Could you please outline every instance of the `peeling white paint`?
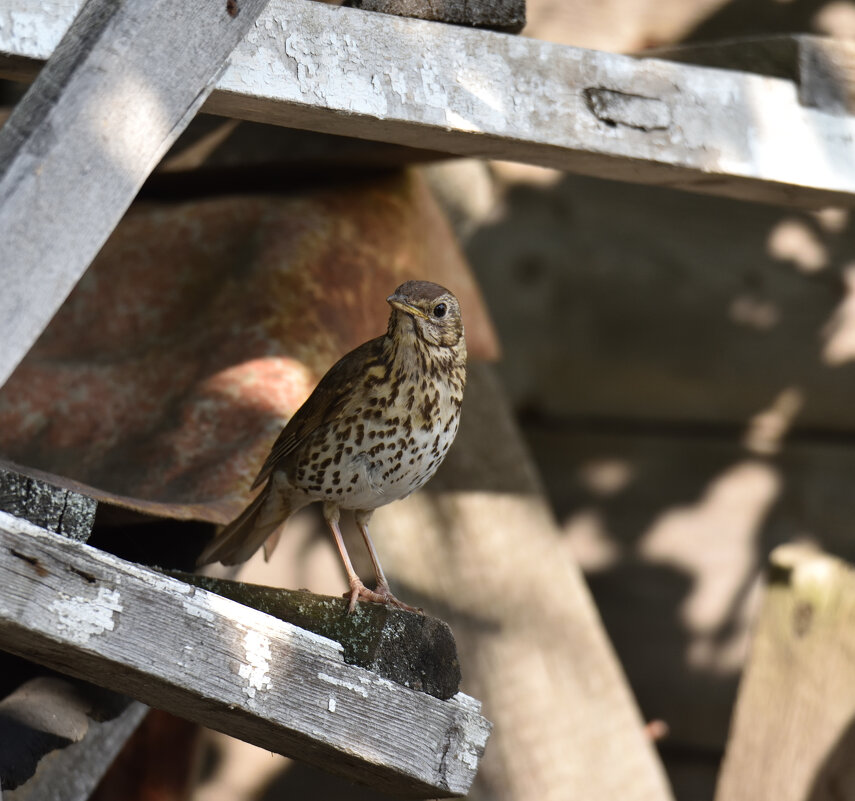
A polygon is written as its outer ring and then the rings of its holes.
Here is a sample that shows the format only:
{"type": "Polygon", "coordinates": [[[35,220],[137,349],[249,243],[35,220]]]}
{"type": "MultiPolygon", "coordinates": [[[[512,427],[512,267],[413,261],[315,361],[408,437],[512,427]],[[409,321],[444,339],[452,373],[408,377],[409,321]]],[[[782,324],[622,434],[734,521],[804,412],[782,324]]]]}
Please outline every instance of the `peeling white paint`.
{"type": "MultiPolygon", "coordinates": [[[[77,13],[75,7],[80,3],[52,3],[36,12],[25,9],[11,9],[8,16],[10,24],[8,28],[10,42],[13,47],[17,44],[21,50],[29,53],[31,49],[35,51],[35,58],[48,59],[77,13]]],[[[0,30],[4,27],[0,18],[0,30]]]]}
{"type": "Polygon", "coordinates": [[[259,632],[249,630],[244,637],[244,646],[246,663],[239,666],[238,674],[248,682],[244,690],[248,698],[254,699],[257,692],[270,688],[270,674],[269,676],[271,654],[270,639],[259,632]]]}
{"type": "Polygon", "coordinates": [[[407,103],[411,98],[408,88],[408,83],[404,74],[398,69],[390,67],[387,73],[388,78],[393,92],[397,94],[400,100],[401,104],[407,103]]]}
{"type": "Polygon", "coordinates": [[[188,615],[202,619],[209,622],[214,622],[216,615],[207,606],[204,597],[189,599],[183,601],[183,606],[188,615]]]}
{"type": "Polygon", "coordinates": [[[328,711],[331,713],[335,713],[337,704],[335,696],[330,696],[328,703],[328,711]]]}
{"type": "Polygon", "coordinates": [[[317,675],[320,680],[324,682],[340,688],[347,689],[360,695],[364,698],[368,698],[368,690],[367,688],[333,676],[320,671],[317,675]]]}
{"type": "Polygon", "coordinates": [[[116,590],[100,587],[95,598],[79,596],[70,596],[62,592],[59,597],[50,603],[48,610],[56,614],[56,627],[59,633],[76,643],[83,645],[87,644],[92,636],[100,635],[107,631],[113,631],[115,626],[114,613],[123,611],[120,593],[116,590]]]}
{"type": "Polygon", "coordinates": [[[428,59],[423,59],[417,70],[417,74],[420,79],[423,96],[422,95],[422,105],[444,110],[449,106],[448,96],[438,66],[428,59]]]}
{"type": "Polygon", "coordinates": [[[367,66],[354,38],[348,35],[340,36],[333,29],[309,33],[293,32],[285,39],[285,53],[296,65],[296,75],[299,86],[299,92],[304,101],[312,98],[330,107],[351,111],[368,109],[370,114],[384,117],[388,107],[382,84],[367,66]]]}

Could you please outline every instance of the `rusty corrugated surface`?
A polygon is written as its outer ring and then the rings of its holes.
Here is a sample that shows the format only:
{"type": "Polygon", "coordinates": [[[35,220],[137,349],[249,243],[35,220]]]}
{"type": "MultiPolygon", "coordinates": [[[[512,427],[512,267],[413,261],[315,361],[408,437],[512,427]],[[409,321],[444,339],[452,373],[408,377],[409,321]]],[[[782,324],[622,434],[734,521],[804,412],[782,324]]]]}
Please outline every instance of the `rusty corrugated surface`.
{"type": "Polygon", "coordinates": [[[295,197],[245,196],[136,207],[128,214],[30,354],[0,392],[0,455],[13,463],[66,477],[95,489],[96,496],[166,516],[226,522],[243,506],[251,481],[282,425],[306,398],[316,381],[341,354],[384,331],[389,310],[384,298],[403,280],[422,277],[448,286],[461,298],[471,355],[492,358],[498,347],[479,293],[444,218],[417,173],[405,173],[357,187],[332,189],[295,197]]]}

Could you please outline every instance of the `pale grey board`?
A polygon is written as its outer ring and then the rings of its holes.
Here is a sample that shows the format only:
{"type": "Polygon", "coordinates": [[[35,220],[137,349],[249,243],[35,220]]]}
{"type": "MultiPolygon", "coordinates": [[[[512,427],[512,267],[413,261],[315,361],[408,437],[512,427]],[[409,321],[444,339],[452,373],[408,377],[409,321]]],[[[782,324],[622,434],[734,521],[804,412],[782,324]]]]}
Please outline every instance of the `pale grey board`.
{"type": "Polygon", "coordinates": [[[5,791],[1,801],[87,801],[128,739],[140,724],[148,711],[148,707],[135,701],[116,717],[106,721],[90,721],[88,731],[82,740],[46,754],[40,761],[37,772],[31,779],[13,790],[5,791]]]}
{"type": "Polygon", "coordinates": [[[50,60],[0,131],[0,343],[0,386],[6,381],[83,273],[130,204],[146,177],[208,96],[231,51],[249,29],[267,0],[239,0],[239,14],[229,15],[225,0],[90,0],[74,20],[78,4],[66,6],[61,24],[53,15],[58,8],[35,1],[29,8],[5,5],[0,14],[0,31],[26,43],[53,34],[50,60]]]}
{"type": "MultiPolygon", "coordinates": [[[[787,79],[586,50],[497,33],[390,16],[302,0],[272,0],[239,47],[204,108],[212,112],[270,123],[445,151],[454,154],[521,161],[606,178],[654,184],[777,203],[810,206],[852,203],[855,195],[855,118],[800,104],[797,84],[787,79]]],[[[0,10],[0,72],[22,76],[51,51],[64,20],[70,19],[77,0],[59,0],[43,11],[39,0],[6,0],[6,10],[0,10]],[[13,25],[14,15],[26,15],[27,24],[13,25]]]]}
{"type": "Polygon", "coordinates": [[[417,799],[466,794],[473,780],[491,728],[477,701],[461,694],[446,702],[393,683],[367,670],[343,663],[341,645],[250,608],[44,530],[0,512],[0,645],[6,650],[95,683],[273,751],[292,756],[384,791],[417,799]]]}

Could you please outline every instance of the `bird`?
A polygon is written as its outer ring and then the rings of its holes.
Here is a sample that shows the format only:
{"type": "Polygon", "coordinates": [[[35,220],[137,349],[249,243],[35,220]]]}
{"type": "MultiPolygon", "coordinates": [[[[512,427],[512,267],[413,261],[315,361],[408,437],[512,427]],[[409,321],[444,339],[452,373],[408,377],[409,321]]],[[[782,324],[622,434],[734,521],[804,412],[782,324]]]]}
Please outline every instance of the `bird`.
{"type": "Polygon", "coordinates": [[[419,612],[393,595],[367,527],[374,509],[406,497],[424,485],[437,472],[458,432],[465,382],[467,352],[459,302],[450,290],[429,281],[405,281],[386,299],[391,309],[386,333],[359,346],[333,365],[281,431],[251,488],[263,487],[240,515],[222,529],[200,555],[198,565],[219,561],[228,566],[244,562],[263,545],[268,558],[278,541],[285,521],[297,510],[318,500],[323,503],[323,514],[335,541],[349,582],[347,613],[353,613],[359,601],[370,601],[419,612]],[[368,589],[355,571],[340,531],[339,521],[342,510],[352,511],[372,561],[376,582],[375,590],[368,589]]]}

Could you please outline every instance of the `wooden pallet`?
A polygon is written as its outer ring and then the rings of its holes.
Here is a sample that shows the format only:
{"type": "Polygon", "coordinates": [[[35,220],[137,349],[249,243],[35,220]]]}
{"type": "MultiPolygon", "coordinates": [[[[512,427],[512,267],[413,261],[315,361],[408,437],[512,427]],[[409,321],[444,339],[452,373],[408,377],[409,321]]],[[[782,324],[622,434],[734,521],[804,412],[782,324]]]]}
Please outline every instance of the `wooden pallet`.
{"type": "Polygon", "coordinates": [[[447,702],[407,687],[345,662],[341,644],[215,594],[68,539],[0,511],[0,639],[3,649],[235,736],[275,752],[284,753],[401,797],[428,798],[464,795],[472,784],[491,726],[481,715],[479,702],[459,693],[447,702]]]}
{"type": "MultiPolygon", "coordinates": [[[[197,111],[462,155],[514,160],[602,177],[795,205],[851,204],[855,191],[855,119],[851,116],[849,47],[796,38],[790,71],[738,62],[721,53],[697,57],[712,66],[691,66],[687,52],[661,54],[673,60],[640,59],[298,0],[186,0],[54,0],[8,0],[0,11],[0,76],[35,81],[0,131],[0,258],[4,278],[0,301],[0,386],[8,378],[87,268],[156,164],[197,111]]],[[[490,729],[474,701],[460,695],[447,702],[397,685],[344,662],[334,643],[269,616],[0,514],[0,628],[4,648],[160,705],[273,750],[282,750],[393,792],[421,798],[467,792],[490,729]]]]}

